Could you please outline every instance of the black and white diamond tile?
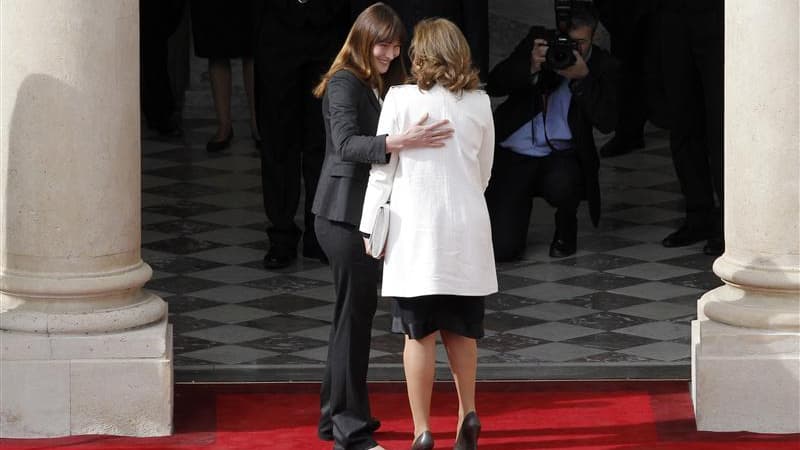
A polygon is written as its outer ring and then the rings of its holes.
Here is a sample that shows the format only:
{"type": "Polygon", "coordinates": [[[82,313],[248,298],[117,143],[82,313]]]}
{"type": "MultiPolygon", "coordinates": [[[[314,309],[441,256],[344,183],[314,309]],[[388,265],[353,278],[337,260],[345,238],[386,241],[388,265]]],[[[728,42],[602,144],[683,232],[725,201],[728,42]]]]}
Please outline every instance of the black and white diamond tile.
{"type": "Polygon", "coordinates": [[[203,339],[214,342],[220,342],[226,344],[233,344],[253,340],[275,334],[273,332],[263,328],[256,328],[238,325],[222,325],[216,327],[193,331],[185,334],[186,336],[196,338],[203,339]]]}
{"type": "Polygon", "coordinates": [[[566,340],[602,332],[598,329],[552,321],[531,326],[509,330],[508,332],[512,334],[516,334],[537,339],[541,339],[553,342],[566,340]]]}
{"type": "Polygon", "coordinates": [[[589,356],[604,353],[604,351],[561,342],[551,342],[549,343],[514,351],[515,354],[541,362],[564,362],[589,356]]]}
{"type": "Polygon", "coordinates": [[[605,332],[569,339],[563,342],[590,348],[594,348],[609,351],[616,351],[634,347],[638,347],[647,344],[658,342],[657,340],[647,338],[611,332],[605,332]]]}
{"type": "MultiPolygon", "coordinates": [[[[661,166],[672,164],[668,158],[647,151],[603,161],[603,187],[608,207],[600,228],[592,228],[583,210],[580,216],[579,253],[568,258],[550,258],[547,253],[552,230],[552,209],[536,199],[528,248],[522,261],[498,265],[499,293],[486,298],[486,336],[479,344],[479,360],[492,368],[483,375],[502,379],[505,367],[563,367],[562,377],[568,378],[572,367],[607,365],[632,368],[620,376],[643,374],[642,367],[683,367],[688,371],[690,321],[695,317],[698,296],[722,283],[710,270],[713,259],[701,254],[702,243],[684,248],[664,248],[659,241],[673,229],[664,223],[681,217],[679,194],[667,187],[675,177],[661,166]]],[[[261,261],[268,246],[259,190],[258,162],[249,141],[235,141],[231,150],[207,158],[201,145],[184,144],[165,148],[164,143],[144,139],[144,148],[154,145],[156,149],[144,152],[143,258],[157,272],[147,287],[165,297],[175,329],[175,363],[179,380],[183,370],[197,378],[198,370],[208,370],[208,380],[225,380],[224,368],[254,368],[254,376],[271,379],[296,376],[300,369],[314,380],[326,361],[334,294],[330,269],[317,261],[300,258],[288,269],[265,271],[261,261]]],[[[383,376],[401,375],[403,338],[390,333],[389,302],[381,299],[375,319],[371,359],[383,376]]],[[[654,142],[663,142],[663,132],[651,132],[654,142]]],[[[439,346],[437,360],[445,364],[444,350],[439,346]]]]}
{"type": "MultiPolygon", "coordinates": [[[[680,224],[684,209],[669,153],[667,132],[649,129],[644,150],[602,161],[600,176],[604,211],[599,227],[592,228],[585,204],[579,211],[578,253],[567,258],[551,258],[547,252],[553,232],[553,209],[540,199],[534,201],[528,246],[521,261],[497,264],[500,292],[486,298],[485,337],[479,343],[479,375],[484,378],[593,376],[599,368],[614,368],[601,373],[626,378],[689,375],[690,323],[695,317],[698,297],[723,283],[710,271],[714,258],[702,255],[703,242],[685,248],[664,248],[660,241],[680,224]]],[[[204,144],[214,130],[213,107],[208,86],[197,82],[205,65],[193,59],[192,82],[184,114],[184,137],[168,142],[144,132],[142,143],[142,258],[156,271],[146,287],[167,301],[173,327],[176,378],[224,381],[228,370],[250,371],[249,380],[319,380],[326,355],[335,296],[329,266],[301,257],[287,269],[265,271],[261,261],[269,244],[260,189],[260,162],[250,136],[246,105],[240,83],[234,86],[235,139],[230,149],[216,154],[205,153],[204,144]]],[[[390,302],[381,298],[374,321],[370,374],[378,378],[402,378],[402,336],[391,334],[390,302]]],[[[437,346],[437,361],[446,368],[444,348],[437,346]]],[[[492,50],[493,58],[502,57],[502,52],[492,50]]],[[[302,204],[296,222],[302,224],[302,204]]]]}

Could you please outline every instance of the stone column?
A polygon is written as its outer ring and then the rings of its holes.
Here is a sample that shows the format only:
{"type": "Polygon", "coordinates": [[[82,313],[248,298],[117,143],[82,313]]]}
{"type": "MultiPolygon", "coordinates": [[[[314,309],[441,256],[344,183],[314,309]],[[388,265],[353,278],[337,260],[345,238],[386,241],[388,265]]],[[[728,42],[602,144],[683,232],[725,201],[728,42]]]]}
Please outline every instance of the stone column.
{"type": "Polygon", "coordinates": [[[725,7],[725,222],[726,252],[714,263],[714,271],[727,284],[705,294],[699,303],[698,320],[693,323],[693,382],[695,407],[698,429],[711,431],[747,431],[777,433],[800,433],[800,33],[797,26],[800,15],[800,3],[796,0],[772,0],[766,3],[747,0],[727,0],[725,7]]]}
{"type": "Polygon", "coordinates": [[[145,436],[168,435],[172,428],[172,394],[171,331],[166,322],[166,302],[141,289],[153,272],[140,258],[140,152],[138,2],[133,0],[0,0],[0,229],[0,437],[39,437],[93,434],[145,436]]]}

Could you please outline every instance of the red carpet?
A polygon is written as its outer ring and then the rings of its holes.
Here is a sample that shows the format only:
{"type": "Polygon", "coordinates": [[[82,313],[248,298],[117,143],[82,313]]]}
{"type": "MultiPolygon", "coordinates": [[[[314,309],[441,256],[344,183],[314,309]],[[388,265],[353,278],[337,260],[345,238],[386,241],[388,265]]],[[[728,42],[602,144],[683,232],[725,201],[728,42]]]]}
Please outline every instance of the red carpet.
{"type": "MultiPolygon", "coordinates": [[[[564,450],[800,450],[800,435],[763,435],[748,433],[704,433],[696,432],[687,382],[632,382],[561,382],[479,383],[478,405],[483,427],[480,443],[483,450],[559,449],[564,450]]],[[[105,449],[109,450],[146,449],[196,449],[219,450],[260,449],[281,450],[330,449],[333,445],[317,440],[316,433],[318,386],[313,384],[253,384],[249,385],[180,385],[176,387],[175,425],[177,433],[172,437],[140,439],[90,436],[40,440],[0,440],[0,449],[105,449]]],[[[403,384],[372,384],[373,413],[384,423],[375,437],[389,450],[409,449],[412,425],[403,384]]],[[[449,383],[438,384],[434,400],[432,426],[438,449],[452,448],[454,438],[456,399],[449,383]]]]}

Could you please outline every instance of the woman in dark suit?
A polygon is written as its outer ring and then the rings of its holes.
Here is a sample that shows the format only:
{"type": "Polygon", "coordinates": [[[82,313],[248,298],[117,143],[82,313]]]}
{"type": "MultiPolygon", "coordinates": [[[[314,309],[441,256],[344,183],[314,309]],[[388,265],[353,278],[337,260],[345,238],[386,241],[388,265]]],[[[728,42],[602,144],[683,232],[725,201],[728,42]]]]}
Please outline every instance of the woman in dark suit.
{"type": "Polygon", "coordinates": [[[406,73],[401,59],[397,58],[405,36],[405,28],[394,10],[382,3],[376,3],[363,11],[356,19],[341,50],[313,93],[322,99],[322,108],[326,134],[326,154],[312,210],[316,216],[315,229],[319,242],[330,262],[335,286],[336,303],[329,342],[328,358],[321,391],[321,415],[318,429],[320,438],[335,441],[336,449],[353,450],[382,449],[373,438],[372,434],[379,424],[371,417],[366,384],[372,322],[377,303],[377,282],[378,262],[365,254],[362,236],[358,229],[371,163],[388,163],[389,153],[416,147],[440,147],[453,133],[446,120],[424,126],[427,116],[401,134],[375,136],[383,96],[390,86],[404,82],[406,73]]]}

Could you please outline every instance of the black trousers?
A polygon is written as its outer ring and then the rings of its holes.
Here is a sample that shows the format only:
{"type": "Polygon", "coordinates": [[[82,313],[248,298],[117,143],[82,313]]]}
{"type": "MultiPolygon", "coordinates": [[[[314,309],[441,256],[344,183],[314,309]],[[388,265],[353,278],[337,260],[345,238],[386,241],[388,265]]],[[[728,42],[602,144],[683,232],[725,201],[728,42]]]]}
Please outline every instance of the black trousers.
{"type": "Polygon", "coordinates": [[[324,158],[325,135],[321,109],[321,100],[314,98],[311,92],[329,66],[336,39],[305,30],[269,25],[261,26],[255,53],[255,75],[256,113],[259,131],[262,138],[261,159],[262,190],[265,212],[271,223],[267,230],[272,247],[284,252],[295,252],[302,234],[304,249],[316,250],[318,245],[314,230],[314,218],[311,208],[324,158]],[[304,191],[304,227],[302,231],[294,222],[301,195],[301,177],[304,191]]]}
{"type": "Polygon", "coordinates": [[[325,434],[332,429],[336,447],[348,450],[362,450],[377,446],[368,427],[371,416],[367,387],[367,378],[372,324],[377,305],[377,282],[379,261],[366,255],[361,235],[354,225],[332,221],[318,216],[315,221],[316,232],[321,246],[328,258],[334,279],[336,300],[329,342],[328,357],[321,389],[321,415],[318,429],[325,434]]]}
{"type": "Polygon", "coordinates": [[[556,151],[545,157],[533,157],[522,155],[497,146],[491,180],[486,192],[487,204],[490,216],[495,257],[497,261],[507,261],[519,257],[526,247],[533,197],[542,197],[552,206],[557,208],[555,215],[556,232],[562,239],[575,241],[577,230],[577,208],[584,191],[582,173],[576,155],[572,150],[556,151]]]}
{"type": "Polygon", "coordinates": [[[673,10],[661,11],[662,48],[665,74],[665,85],[671,109],[672,121],[670,144],[675,169],[686,203],[686,222],[689,227],[721,231],[721,213],[723,194],[723,24],[722,10],[692,11],[679,8],[673,10]],[[719,209],[715,201],[715,193],[719,202],[719,209]]]}
{"type": "Polygon", "coordinates": [[[645,20],[630,23],[622,20],[619,28],[611,32],[611,53],[621,62],[619,96],[619,117],[615,137],[626,142],[642,141],[644,125],[647,119],[647,107],[644,82],[645,78],[644,65],[646,36],[647,30],[645,20]]]}
{"type": "Polygon", "coordinates": [[[148,126],[155,129],[164,130],[170,126],[170,121],[176,109],[175,100],[168,71],[168,41],[170,37],[177,29],[181,21],[185,0],[142,0],[139,5],[140,15],[140,68],[142,113],[146,120],[148,126]]]}
{"type": "Polygon", "coordinates": [[[600,20],[610,33],[611,41],[611,53],[621,63],[619,85],[619,116],[615,137],[625,142],[633,142],[642,140],[644,125],[648,118],[662,128],[668,127],[664,96],[661,64],[659,28],[655,12],[655,0],[607,0],[594,2],[600,13],[600,20]]]}

